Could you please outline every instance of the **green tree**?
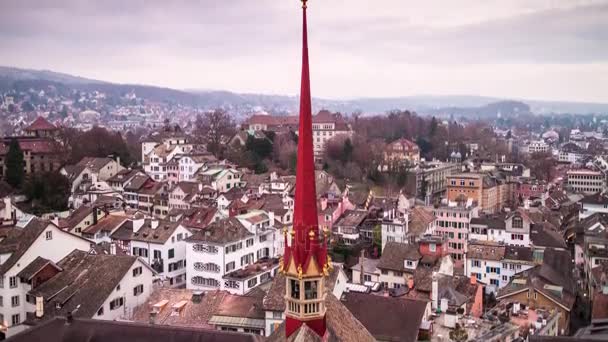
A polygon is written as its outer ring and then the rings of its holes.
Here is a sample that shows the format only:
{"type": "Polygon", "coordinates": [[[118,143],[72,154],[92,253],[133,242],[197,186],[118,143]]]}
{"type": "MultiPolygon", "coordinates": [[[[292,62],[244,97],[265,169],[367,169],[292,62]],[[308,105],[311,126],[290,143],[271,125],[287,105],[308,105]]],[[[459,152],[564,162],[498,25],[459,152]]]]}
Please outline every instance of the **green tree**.
{"type": "Polygon", "coordinates": [[[23,153],[17,140],[12,138],[9,145],[9,149],[6,158],[6,180],[12,187],[18,188],[22,185],[24,178],[24,158],[23,153]]]}
{"type": "Polygon", "coordinates": [[[70,184],[69,180],[58,172],[47,172],[43,174],[31,175],[25,182],[23,188],[24,194],[28,197],[34,213],[38,214],[51,211],[57,211],[66,210],[70,193],[70,184]]]}

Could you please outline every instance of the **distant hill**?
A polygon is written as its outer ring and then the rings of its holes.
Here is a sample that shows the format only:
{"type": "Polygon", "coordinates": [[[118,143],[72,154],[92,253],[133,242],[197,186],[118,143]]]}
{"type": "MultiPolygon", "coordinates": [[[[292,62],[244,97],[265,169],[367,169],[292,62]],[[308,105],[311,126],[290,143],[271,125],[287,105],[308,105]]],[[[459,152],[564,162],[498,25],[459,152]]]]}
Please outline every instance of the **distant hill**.
{"type": "Polygon", "coordinates": [[[0,66],[0,77],[16,81],[33,80],[43,80],[71,85],[80,84],[101,84],[106,82],[84,78],[67,74],[55,72],[47,70],[35,70],[10,67],[0,66]]]}
{"type": "MultiPolygon", "coordinates": [[[[96,90],[112,95],[118,96],[130,92],[135,92],[137,96],[153,101],[174,103],[195,106],[207,109],[221,107],[233,110],[236,115],[258,111],[264,111],[275,114],[297,113],[299,97],[295,96],[255,94],[243,94],[219,90],[179,90],[153,86],[110,83],[46,70],[32,70],[0,66],[0,90],[16,89],[42,88],[50,84],[66,90],[75,89],[91,91],[96,90]]],[[[586,114],[591,113],[608,114],[608,103],[592,103],[504,99],[502,98],[464,95],[450,96],[419,95],[415,96],[376,98],[360,98],[340,100],[313,98],[313,110],[326,109],[345,113],[362,112],[367,115],[381,114],[391,110],[412,110],[421,114],[481,118],[495,118],[498,114],[506,116],[532,112],[537,114],[556,113],[586,114]]]]}

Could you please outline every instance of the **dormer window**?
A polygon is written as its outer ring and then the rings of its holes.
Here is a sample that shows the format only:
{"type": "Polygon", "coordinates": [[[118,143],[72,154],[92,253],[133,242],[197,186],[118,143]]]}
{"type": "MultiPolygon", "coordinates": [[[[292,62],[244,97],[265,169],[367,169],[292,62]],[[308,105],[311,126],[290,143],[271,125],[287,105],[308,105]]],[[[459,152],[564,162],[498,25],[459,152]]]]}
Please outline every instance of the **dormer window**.
{"type": "Polygon", "coordinates": [[[523,228],[523,219],[521,217],[517,216],[513,218],[512,223],[512,227],[515,228],[523,228]]]}

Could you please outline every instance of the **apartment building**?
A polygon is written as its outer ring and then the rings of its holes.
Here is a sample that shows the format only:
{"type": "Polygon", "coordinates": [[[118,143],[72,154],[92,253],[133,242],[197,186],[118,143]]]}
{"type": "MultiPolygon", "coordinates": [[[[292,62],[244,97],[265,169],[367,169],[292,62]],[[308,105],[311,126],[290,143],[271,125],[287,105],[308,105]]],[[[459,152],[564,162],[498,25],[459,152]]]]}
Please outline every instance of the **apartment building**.
{"type": "Polygon", "coordinates": [[[535,266],[533,251],[530,247],[512,246],[508,246],[496,242],[486,241],[470,241],[468,247],[467,255],[465,266],[465,274],[469,277],[476,277],[478,281],[486,285],[486,289],[495,293],[499,289],[504,287],[509,284],[513,276],[517,273],[525,271],[535,266]]]}
{"type": "Polygon", "coordinates": [[[447,253],[451,255],[456,267],[460,267],[463,265],[467,249],[467,243],[471,220],[479,216],[479,209],[474,203],[451,202],[440,204],[433,208],[433,214],[436,219],[435,226],[435,234],[443,236],[447,242],[447,253]]]}
{"type": "Polygon", "coordinates": [[[282,240],[278,231],[274,226],[274,215],[262,211],[255,210],[243,215],[239,215],[213,222],[204,230],[197,230],[187,240],[186,256],[188,261],[186,273],[187,277],[186,287],[190,289],[207,291],[214,290],[225,290],[235,294],[244,294],[270,279],[278,266],[278,255],[282,254],[282,240]],[[265,269],[269,272],[258,272],[265,269]]]}
{"type": "MultiPolygon", "coordinates": [[[[352,128],[339,113],[331,113],[325,110],[321,110],[317,115],[312,116],[313,126],[313,148],[316,159],[321,159],[323,155],[327,141],[337,136],[352,136],[353,131],[352,128]]],[[[258,131],[260,130],[265,131],[284,132],[289,131],[298,132],[299,120],[298,116],[282,116],[260,115],[254,115],[245,122],[244,127],[251,130],[258,131]]]]}
{"type": "Polygon", "coordinates": [[[447,197],[449,201],[463,201],[470,200],[477,203],[481,211],[489,213],[499,212],[512,201],[515,193],[515,183],[508,182],[504,179],[489,174],[481,173],[462,173],[447,176],[447,197]]]}
{"type": "Polygon", "coordinates": [[[401,138],[388,144],[384,152],[384,157],[385,163],[390,165],[396,163],[400,164],[405,163],[411,165],[417,165],[420,160],[420,150],[417,144],[405,138],[401,138]]]}
{"type": "Polygon", "coordinates": [[[601,192],[606,188],[606,179],[605,175],[601,172],[587,169],[573,169],[566,172],[567,182],[567,187],[572,191],[585,193],[590,194],[594,193],[601,192]]]}

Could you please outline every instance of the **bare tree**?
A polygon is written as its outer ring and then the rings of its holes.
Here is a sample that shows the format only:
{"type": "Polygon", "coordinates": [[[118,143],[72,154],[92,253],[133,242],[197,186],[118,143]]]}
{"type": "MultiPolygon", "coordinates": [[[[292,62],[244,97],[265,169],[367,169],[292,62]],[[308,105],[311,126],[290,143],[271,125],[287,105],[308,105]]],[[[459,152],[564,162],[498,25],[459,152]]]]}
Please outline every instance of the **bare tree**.
{"type": "Polygon", "coordinates": [[[236,125],[234,121],[228,113],[220,108],[197,116],[195,124],[195,135],[207,144],[207,149],[212,153],[219,157],[221,156],[224,150],[224,144],[236,131],[236,125]]]}

